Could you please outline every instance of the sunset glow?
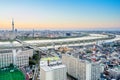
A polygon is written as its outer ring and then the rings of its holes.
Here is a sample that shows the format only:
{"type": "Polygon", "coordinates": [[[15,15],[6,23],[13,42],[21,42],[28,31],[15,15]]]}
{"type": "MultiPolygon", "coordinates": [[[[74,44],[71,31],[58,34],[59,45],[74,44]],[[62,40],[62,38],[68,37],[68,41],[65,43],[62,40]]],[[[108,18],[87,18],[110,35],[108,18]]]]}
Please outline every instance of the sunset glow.
{"type": "Polygon", "coordinates": [[[11,24],[12,18],[14,18],[15,26],[15,28],[20,29],[97,29],[112,28],[119,29],[120,27],[120,0],[1,0],[0,3],[0,29],[11,29],[11,24]]]}

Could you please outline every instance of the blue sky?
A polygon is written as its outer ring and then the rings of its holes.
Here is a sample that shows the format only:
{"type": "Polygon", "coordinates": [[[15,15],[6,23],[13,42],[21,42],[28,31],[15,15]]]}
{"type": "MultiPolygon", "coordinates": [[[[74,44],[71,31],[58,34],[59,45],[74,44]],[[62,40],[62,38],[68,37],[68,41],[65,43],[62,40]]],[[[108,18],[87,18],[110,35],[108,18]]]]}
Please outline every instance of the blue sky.
{"type": "Polygon", "coordinates": [[[119,29],[120,25],[120,0],[0,0],[0,29],[7,28],[5,29],[10,29],[11,23],[11,19],[14,18],[16,28],[21,29],[34,29],[32,28],[41,29],[105,29],[114,28],[119,29]]]}

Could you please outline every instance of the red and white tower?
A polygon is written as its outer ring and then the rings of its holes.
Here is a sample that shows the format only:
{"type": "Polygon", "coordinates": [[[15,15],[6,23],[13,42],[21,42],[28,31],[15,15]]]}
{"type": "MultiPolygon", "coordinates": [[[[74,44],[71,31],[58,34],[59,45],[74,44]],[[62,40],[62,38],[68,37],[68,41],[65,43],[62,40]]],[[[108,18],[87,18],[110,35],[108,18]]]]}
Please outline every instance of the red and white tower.
{"type": "Polygon", "coordinates": [[[96,44],[94,44],[93,47],[92,51],[93,53],[91,54],[95,55],[96,53],[96,44]]]}

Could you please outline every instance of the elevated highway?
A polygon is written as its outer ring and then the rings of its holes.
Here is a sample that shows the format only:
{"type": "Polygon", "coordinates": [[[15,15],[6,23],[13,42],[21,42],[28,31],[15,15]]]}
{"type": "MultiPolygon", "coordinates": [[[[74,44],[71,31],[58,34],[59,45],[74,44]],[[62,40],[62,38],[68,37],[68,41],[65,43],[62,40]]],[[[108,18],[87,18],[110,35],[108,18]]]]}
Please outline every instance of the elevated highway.
{"type": "Polygon", "coordinates": [[[42,43],[44,47],[45,45],[48,46],[52,45],[56,45],[59,44],[57,45],[64,44],[70,44],[78,42],[76,43],[82,43],[88,41],[97,40],[101,39],[101,40],[109,37],[107,36],[109,35],[96,34],[98,35],[94,34],[90,34],[90,36],[83,37],[73,38],[59,39],[54,39],[40,40],[35,40],[21,41],[17,39],[17,41],[9,42],[0,42],[0,47],[14,47],[12,46],[17,47],[32,45],[39,47],[39,44],[41,47],[42,43]]]}

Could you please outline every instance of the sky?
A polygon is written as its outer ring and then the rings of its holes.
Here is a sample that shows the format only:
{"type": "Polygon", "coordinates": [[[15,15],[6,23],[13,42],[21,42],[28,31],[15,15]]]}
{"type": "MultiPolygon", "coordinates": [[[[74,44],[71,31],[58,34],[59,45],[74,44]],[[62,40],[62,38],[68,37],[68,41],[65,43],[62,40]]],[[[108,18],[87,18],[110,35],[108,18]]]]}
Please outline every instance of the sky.
{"type": "Polygon", "coordinates": [[[14,20],[15,28],[20,29],[59,29],[57,30],[66,29],[106,29],[119,29],[120,27],[120,0],[0,0],[0,29],[11,29],[12,17],[14,20]]]}

